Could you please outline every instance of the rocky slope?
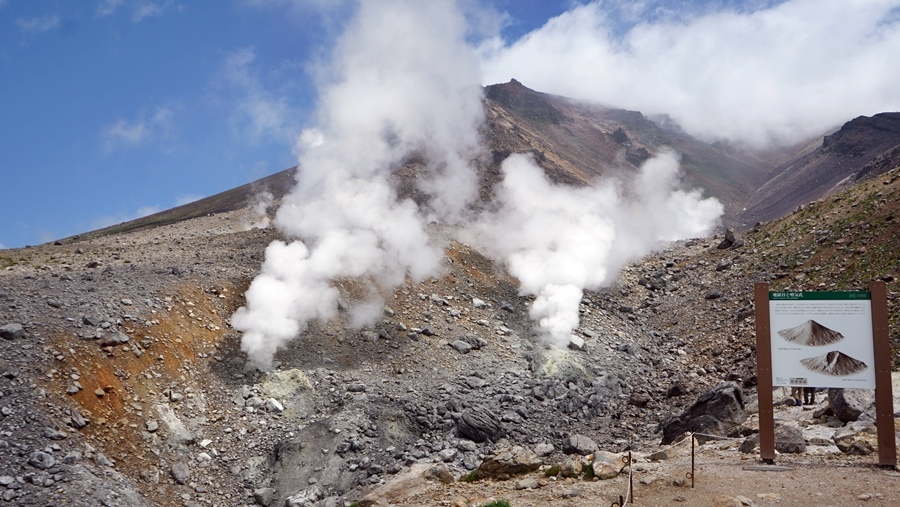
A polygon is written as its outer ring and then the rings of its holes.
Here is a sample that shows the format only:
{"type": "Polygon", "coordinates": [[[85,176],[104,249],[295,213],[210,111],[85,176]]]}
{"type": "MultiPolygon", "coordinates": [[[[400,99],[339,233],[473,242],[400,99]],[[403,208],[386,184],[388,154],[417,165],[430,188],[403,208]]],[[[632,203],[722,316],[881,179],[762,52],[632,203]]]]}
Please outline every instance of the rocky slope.
{"type": "Polygon", "coordinates": [[[845,123],[839,130],[823,138],[820,146],[807,154],[803,154],[774,169],[768,181],[757,190],[748,204],[744,220],[748,223],[770,220],[782,216],[796,207],[832,194],[864,179],[882,174],[900,165],[900,113],[881,113],[871,117],[861,116],[845,123]]]}
{"type": "MultiPolygon", "coordinates": [[[[443,273],[420,283],[410,282],[391,293],[379,324],[355,330],[345,315],[315,326],[278,355],[275,370],[263,373],[249,366],[227,321],[260,265],[265,246],[279,235],[271,229],[248,228],[261,218],[248,209],[66,244],[3,251],[0,257],[0,327],[0,444],[8,457],[0,465],[0,498],[15,505],[235,505],[305,505],[347,505],[421,467],[444,464],[452,480],[477,469],[488,455],[508,444],[539,450],[548,464],[585,452],[572,437],[587,436],[604,451],[658,449],[662,422],[694,402],[698,395],[728,379],[742,384],[752,399],[755,369],[752,283],[767,280],[777,289],[857,289],[871,278],[888,282],[892,320],[897,323],[897,231],[898,171],[894,171],[749,232],[728,248],[718,249],[721,238],[696,239],[673,245],[628,267],[610,289],[586,294],[581,306],[580,348],[559,351],[538,342],[515,279],[467,245],[452,241],[437,226],[430,233],[446,244],[443,273]]],[[[337,284],[346,302],[363,296],[353,279],[337,284]]],[[[410,494],[403,505],[433,505],[410,494]]],[[[900,339],[892,326],[895,364],[900,339]]]]}

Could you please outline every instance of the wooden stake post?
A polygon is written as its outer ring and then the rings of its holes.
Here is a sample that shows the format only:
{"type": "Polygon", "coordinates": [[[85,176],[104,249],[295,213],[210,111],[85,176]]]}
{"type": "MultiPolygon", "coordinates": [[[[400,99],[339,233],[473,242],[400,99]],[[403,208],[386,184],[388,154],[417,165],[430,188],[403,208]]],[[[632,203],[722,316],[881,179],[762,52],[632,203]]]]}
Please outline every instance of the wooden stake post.
{"type": "MultiPolygon", "coordinates": [[[[891,358],[888,327],[888,317],[886,297],[886,287],[884,282],[870,282],[868,287],[871,297],[871,307],[873,334],[875,379],[876,421],[879,465],[893,467],[897,464],[893,414],[893,400],[891,380],[891,358]]],[[[757,355],[757,371],[760,435],[760,457],[763,462],[773,465],[775,457],[773,379],[769,287],[769,283],[755,283],[754,294],[756,321],[757,355]]]]}

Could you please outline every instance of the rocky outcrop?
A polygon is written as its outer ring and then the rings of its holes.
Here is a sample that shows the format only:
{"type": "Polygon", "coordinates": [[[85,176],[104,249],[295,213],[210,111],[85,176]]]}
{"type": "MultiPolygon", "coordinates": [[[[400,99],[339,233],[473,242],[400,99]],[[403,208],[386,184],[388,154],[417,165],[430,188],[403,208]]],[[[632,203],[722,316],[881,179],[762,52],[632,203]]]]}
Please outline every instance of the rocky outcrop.
{"type": "MultiPolygon", "coordinates": [[[[701,433],[715,435],[725,435],[744,421],[746,417],[744,398],[742,388],[733,382],[723,382],[711,390],[701,395],[693,405],[677,416],[672,417],[663,423],[663,436],[661,444],[666,445],[671,444],[687,433],[701,433]]],[[[705,435],[697,435],[698,441],[706,441],[705,435]]]]}

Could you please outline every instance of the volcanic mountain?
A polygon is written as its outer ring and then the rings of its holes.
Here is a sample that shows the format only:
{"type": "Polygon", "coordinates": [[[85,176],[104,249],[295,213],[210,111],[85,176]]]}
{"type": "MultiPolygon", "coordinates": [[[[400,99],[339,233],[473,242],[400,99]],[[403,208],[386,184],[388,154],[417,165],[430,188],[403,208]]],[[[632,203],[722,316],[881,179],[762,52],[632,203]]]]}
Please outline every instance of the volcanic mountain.
{"type": "MultiPolygon", "coordinates": [[[[273,241],[286,239],[278,230],[261,225],[295,181],[292,169],[179,208],[51,244],[0,252],[0,450],[0,496],[11,505],[353,505],[478,505],[490,495],[512,499],[512,505],[595,505],[622,491],[626,474],[604,482],[592,474],[565,479],[561,467],[582,467],[582,456],[635,450],[635,470],[649,478],[636,484],[639,499],[662,506],[684,497],[708,504],[724,483],[730,495],[768,494],[774,477],[750,471],[739,480],[700,480],[697,493],[684,487],[684,448],[658,449],[662,424],[724,383],[751,402],[755,394],[753,283],[767,280],[773,290],[863,290],[871,280],[886,284],[891,322],[900,320],[900,166],[876,147],[851,158],[841,149],[852,137],[866,146],[884,133],[882,116],[848,122],[826,147],[810,144],[768,155],[698,140],[641,113],[585,104],[534,91],[515,81],[485,89],[485,152],[479,164],[482,206],[490,207],[502,160],[511,152],[528,152],[555,181],[576,185],[630,172],[666,145],[681,152],[685,186],[700,187],[726,204],[726,224],[741,225],[741,208],[782,161],[814,153],[855,163],[849,187],[793,198],[805,180],[784,177],[777,186],[792,200],[785,215],[737,234],[737,240],[720,249],[721,237],[684,239],[624,267],[610,287],[583,293],[572,348],[555,353],[538,340],[528,308],[534,297],[521,294],[519,280],[476,248],[448,238],[442,224],[430,224],[428,233],[442,240],[441,272],[422,280],[407,279],[384,297],[385,306],[372,326],[356,326],[344,303],[367,297],[364,284],[348,278],[334,281],[342,302],[334,319],[314,323],[276,355],[272,371],[259,371],[250,363],[230,322],[273,241]],[[529,457],[540,449],[543,469],[527,477],[535,482],[490,480],[468,483],[488,456],[507,448],[529,457]],[[272,194],[272,206],[257,207],[262,191],[272,194]],[[367,497],[380,489],[383,502],[367,497]]],[[[701,448],[698,456],[703,474],[745,473],[732,445],[723,439],[701,448]]],[[[818,469],[807,455],[789,482],[813,484],[837,462],[840,476],[850,475],[865,457],[834,454],[818,469]]],[[[418,199],[413,181],[426,154],[415,154],[395,172],[401,193],[418,199]]],[[[813,366],[844,374],[860,366],[834,351],[814,360],[813,366]]],[[[777,490],[784,504],[813,505],[794,486],[777,490]]],[[[894,486],[888,474],[874,475],[866,464],[864,477],[876,488],[894,486]]],[[[835,503],[857,503],[859,490],[834,491],[835,503]]],[[[900,367],[900,333],[891,328],[893,364],[900,367]]],[[[759,431],[750,422],[734,429],[735,436],[759,431]]],[[[826,428],[821,419],[806,419],[798,427],[826,428]]],[[[812,336],[816,329],[809,323],[797,333],[812,336]]]]}

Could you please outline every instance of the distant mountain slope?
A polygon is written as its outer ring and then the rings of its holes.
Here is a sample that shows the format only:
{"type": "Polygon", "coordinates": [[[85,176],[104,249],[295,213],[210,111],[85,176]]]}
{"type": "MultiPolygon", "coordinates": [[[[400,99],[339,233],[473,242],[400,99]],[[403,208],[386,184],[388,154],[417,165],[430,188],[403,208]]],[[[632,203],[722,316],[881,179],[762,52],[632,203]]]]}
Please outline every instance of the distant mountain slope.
{"type": "Polygon", "coordinates": [[[819,199],[861,179],[882,174],[900,165],[900,113],[881,113],[871,117],[861,116],[845,123],[841,129],[831,135],[825,136],[819,148],[793,161],[778,167],[773,173],[772,178],[761,187],[752,198],[745,214],[745,221],[752,223],[759,221],[766,221],[783,216],[800,205],[819,199]]]}
{"type": "Polygon", "coordinates": [[[726,209],[725,223],[734,225],[747,199],[765,180],[772,166],[748,156],[738,156],[675,130],[662,128],[639,112],[616,109],[576,102],[566,98],[545,94],[529,89],[515,79],[507,83],[488,86],[485,93],[490,131],[489,141],[494,160],[501,160],[512,152],[531,152],[555,180],[571,183],[585,183],[612,172],[634,170],[663,147],[670,147],[682,154],[683,181],[688,187],[705,189],[708,194],[721,200],[726,209]]]}
{"type": "MultiPolygon", "coordinates": [[[[603,177],[634,172],[642,163],[665,147],[671,147],[681,154],[684,187],[698,188],[721,201],[725,208],[724,225],[743,230],[758,222],[781,217],[803,204],[816,200],[858,180],[880,174],[900,165],[900,113],[888,113],[856,118],[823,139],[760,153],[719,142],[710,144],[692,137],[664,118],[654,121],[637,112],[584,103],[532,90],[515,80],[485,87],[485,152],[478,164],[482,205],[491,205],[494,185],[501,180],[500,163],[512,153],[531,153],[554,181],[582,186],[603,177]]],[[[246,208],[255,203],[259,193],[269,191],[277,201],[295,185],[293,174],[296,168],[291,168],[250,183],[179,207],[99,230],[68,238],[64,242],[167,224],[200,216],[246,208]]],[[[428,198],[418,189],[417,179],[425,169],[427,153],[413,154],[391,177],[400,197],[423,202],[428,198]]]]}
{"type": "Polygon", "coordinates": [[[66,243],[101,236],[121,233],[134,230],[164,225],[202,216],[236,210],[252,206],[262,192],[270,192],[275,200],[282,198],[295,184],[294,174],[296,166],[235,188],[186,204],[150,215],[116,225],[70,237],[60,241],[66,243]]]}

